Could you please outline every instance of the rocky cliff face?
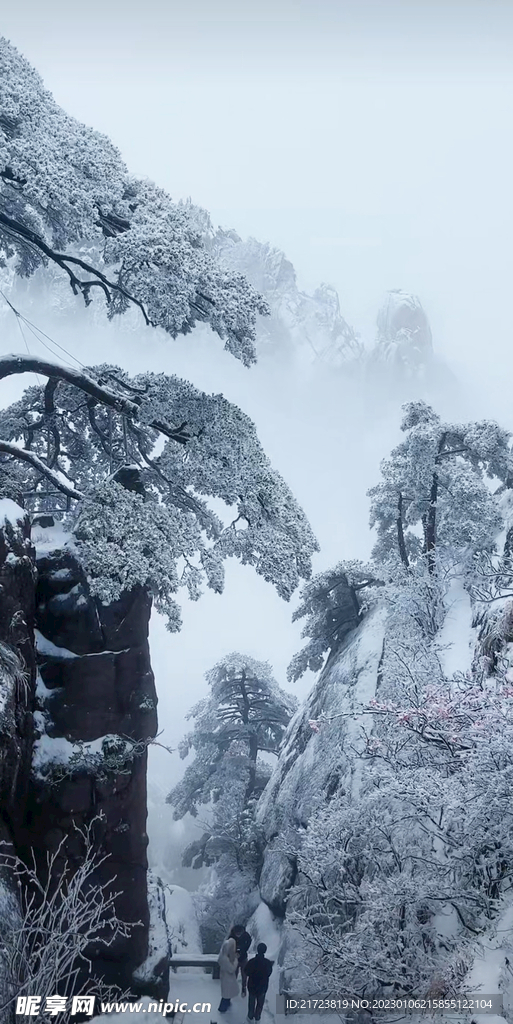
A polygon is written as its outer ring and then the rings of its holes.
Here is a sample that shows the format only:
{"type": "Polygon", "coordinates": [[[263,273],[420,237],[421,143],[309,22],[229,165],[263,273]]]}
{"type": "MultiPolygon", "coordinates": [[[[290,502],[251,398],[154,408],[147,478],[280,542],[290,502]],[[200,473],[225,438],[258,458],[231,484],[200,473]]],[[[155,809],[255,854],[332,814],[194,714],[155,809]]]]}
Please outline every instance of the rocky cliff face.
{"type": "Polygon", "coordinates": [[[146,806],[146,743],[157,731],[155,684],[149,658],[148,631],[151,602],[144,590],[135,590],[105,608],[90,595],[85,575],[70,545],[59,541],[59,527],[44,518],[37,528],[37,583],[35,613],[37,658],[39,672],[33,769],[27,803],[27,837],[42,871],[49,851],[53,853],[64,840],[62,851],[67,860],[81,858],[80,844],[74,826],[81,828],[99,818],[96,835],[107,860],[97,869],[97,882],[120,894],[116,901],[118,918],[134,925],[130,938],[120,938],[109,947],[92,949],[94,972],[108,983],[130,988],[133,970],[147,957],[149,917],[146,882],[147,863],[146,806]]]}
{"type": "Polygon", "coordinates": [[[299,289],[294,267],[280,250],[254,239],[243,240],[233,231],[219,231],[209,241],[217,256],[230,270],[242,273],[265,298],[270,308],[270,317],[259,317],[257,343],[259,355],[291,360],[309,367],[324,365],[362,387],[372,389],[373,400],[381,403],[400,402],[412,397],[411,388],[422,395],[431,389],[455,385],[451,373],[434,352],[430,325],[419,298],[400,289],[390,291],[378,313],[376,337],[365,346],[353,328],[342,316],[337,289],[323,283],[311,295],[299,289]]]}
{"type": "MultiPolygon", "coordinates": [[[[34,605],[34,551],[30,539],[30,522],[23,509],[9,498],[0,500],[0,812],[0,831],[1,853],[10,857],[25,850],[24,813],[27,799],[32,751],[33,731],[32,713],[36,675],[36,668],[33,635],[34,605]]],[[[0,934],[5,936],[17,913],[18,896],[9,871],[0,868],[0,934]]],[[[0,993],[3,980],[0,976],[0,993]]]]}
{"type": "Polygon", "coordinates": [[[291,353],[306,363],[321,361],[334,368],[343,368],[345,372],[383,381],[383,374],[395,383],[416,380],[430,382],[435,370],[436,361],[433,350],[431,330],[426,314],[418,297],[398,289],[389,292],[377,316],[377,334],[373,346],[365,349],[358,336],[341,314],[338,293],[333,287],[323,284],[310,295],[299,289],[293,265],[279,249],[252,239],[242,240],[235,231],[219,230],[210,241],[216,255],[230,270],[242,273],[265,298],[270,307],[271,317],[259,319],[258,342],[260,352],[291,353]]]}
{"type": "Polygon", "coordinates": [[[309,955],[297,933],[287,925],[288,888],[295,883],[297,874],[296,855],[305,828],[314,813],[338,794],[357,791],[360,781],[348,754],[362,742],[362,729],[369,723],[359,710],[375,696],[379,681],[386,622],[386,610],[378,605],[358,624],[357,614],[352,625],[348,620],[346,637],[336,655],[331,657],[310,694],[289,725],[277,764],[259,803],[257,815],[267,840],[259,883],[261,903],[246,925],[255,942],[265,941],[276,966],[271,979],[268,999],[273,999],[280,993],[289,989],[295,964],[302,964],[309,955]],[[322,718],[322,728],[316,724],[322,718]]]}
{"type": "MultiPolygon", "coordinates": [[[[32,863],[33,854],[41,877],[45,875],[48,855],[58,850],[63,862],[79,867],[85,846],[77,830],[86,828],[94,821],[94,839],[104,862],[98,866],[94,881],[116,895],[117,918],[134,926],[130,936],[90,950],[93,975],[112,985],[137,992],[140,987],[162,999],[167,993],[167,959],[152,944],[151,961],[134,984],[133,973],[147,959],[150,918],[147,893],[146,776],[146,746],[157,730],[155,685],[149,657],[148,630],[151,602],[144,590],[135,590],[106,607],[92,597],[70,540],[50,517],[40,517],[32,529],[26,512],[6,497],[0,500],[0,835],[5,851],[32,863]]],[[[0,906],[10,906],[6,872],[0,878],[0,906]]]]}
{"type": "Polygon", "coordinates": [[[25,512],[10,499],[0,499],[0,643],[4,648],[0,653],[0,803],[4,832],[19,847],[23,847],[24,808],[26,803],[32,751],[33,731],[32,712],[35,688],[36,670],[34,643],[35,578],[34,551],[30,538],[30,522],[25,512]]]}
{"type": "Polygon", "coordinates": [[[369,356],[369,369],[382,373],[387,366],[398,382],[403,379],[428,376],[433,367],[434,359],[431,331],[428,320],[418,297],[400,290],[391,290],[378,314],[377,321],[377,335],[375,345],[369,356]]]}
{"type": "Polygon", "coordinates": [[[244,241],[233,231],[218,230],[211,243],[217,257],[230,269],[243,274],[264,297],[269,305],[271,314],[269,318],[261,318],[258,327],[258,345],[261,353],[293,353],[307,363],[322,360],[333,366],[357,369],[363,356],[363,347],[354,331],[341,315],[338,293],[333,287],[323,284],[310,295],[299,289],[293,265],[280,250],[251,238],[244,241]]]}
{"type": "Polygon", "coordinates": [[[323,803],[328,803],[337,793],[357,785],[358,781],[349,765],[346,750],[359,742],[361,727],[366,721],[358,712],[376,694],[385,628],[385,611],[377,607],[360,626],[349,632],[339,652],[329,660],[307,699],[290,723],[277,764],[259,803],[258,818],[265,831],[267,843],[260,881],[260,897],[275,915],[284,916],[287,888],[294,882],[296,872],[294,851],[312,814],[323,803]],[[317,722],[321,715],[324,719],[322,729],[318,729],[317,722]]]}

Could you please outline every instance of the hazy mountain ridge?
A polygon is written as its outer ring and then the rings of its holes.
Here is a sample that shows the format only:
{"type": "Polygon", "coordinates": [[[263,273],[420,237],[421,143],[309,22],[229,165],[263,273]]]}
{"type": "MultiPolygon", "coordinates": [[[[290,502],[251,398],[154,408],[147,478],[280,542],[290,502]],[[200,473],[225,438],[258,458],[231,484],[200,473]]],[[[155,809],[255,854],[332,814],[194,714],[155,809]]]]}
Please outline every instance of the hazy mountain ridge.
{"type": "Polygon", "coordinates": [[[320,361],[334,368],[343,369],[346,373],[376,377],[387,367],[398,382],[402,379],[432,378],[436,371],[436,362],[428,319],[418,297],[398,289],[390,291],[377,316],[377,332],[375,342],[366,347],[358,334],[342,315],[338,291],[331,285],[322,282],[311,295],[299,288],[295,268],[282,251],[267,242],[263,243],[253,238],[242,240],[235,231],[218,229],[209,242],[220,264],[243,274],[268,303],[271,317],[259,317],[257,331],[257,345],[260,355],[287,352],[307,363],[320,361]]]}

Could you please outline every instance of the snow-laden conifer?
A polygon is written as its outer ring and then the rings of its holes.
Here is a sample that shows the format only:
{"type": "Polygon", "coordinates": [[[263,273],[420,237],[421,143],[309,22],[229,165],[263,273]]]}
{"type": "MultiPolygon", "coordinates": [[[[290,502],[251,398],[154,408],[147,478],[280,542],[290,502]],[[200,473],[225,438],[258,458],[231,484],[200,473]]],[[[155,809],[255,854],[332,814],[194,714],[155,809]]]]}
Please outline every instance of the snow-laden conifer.
{"type": "Polygon", "coordinates": [[[123,312],[132,304],[139,307],[147,324],[158,326],[173,336],[190,332],[197,322],[207,322],[225,341],[225,348],[247,365],[255,361],[256,314],[269,312],[267,305],[241,274],[227,269],[208,250],[203,241],[211,230],[207,214],[187,204],[176,203],[158,186],[130,175],[119,153],[108,138],[72,118],[56,104],[37,73],[7,40],[0,38],[0,255],[15,259],[17,272],[25,277],[48,263],[60,268],[76,294],[81,294],[88,303],[97,294],[107,301],[109,316],[123,312]]]}
{"type": "Polygon", "coordinates": [[[0,413],[0,482],[34,511],[51,510],[65,521],[89,579],[91,591],[107,604],[135,586],[146,587],[174,630],[181,626],[176,594],[184,586],[192,600],[197,600],[204,584],[218,593],[223,589],[223,561],[231,555],[252,566],[288,600],[301,579],[309,576],[311,555],[317,546],[307,520],[282,478],[272,468],[261,447],[251,420],[221,395],[207,395],[181,379],[147,372],[131,378],[118,367],[104,365],[79,372],[25,356],[0,359],[0,376],[35,367],[49,382],[29,388],[19,401],[0,413]],[[221,499],[227,510],[224,522],[209,504],[208,498],[221,499]],[[166,440],[160,453],[155,452],[158,438],[166,440]]]}
{"type": "Polygon", "coordinates": [[[286,727],[297,705],[297,699],[280,688],[273,677],[270,665],[238,653],[232,653],[224,658],[206,674],[210,694],[192,708],[187,717],[194,719],[194,729],[182,741],[180,752],[183,759],[194,749],[194,760],[168,798],[173,805],[175,819],[181,818],[188,812],[196,817],[199,806],[225,798],[232,810],[242,810],[261,793],[269,775],[269,767],[258,758],[262,752],[277,754],[286,727]],[[241,790],[234,799],[235,789],[241,790]]]}
{"type": "Polygon", "coordinates": [[[512,885],[513,837],[510,796],[513,774],[513,640],[511,598],[511,454],[509,434],[493,422],[446,424],[422,401],[406,405],[403,423],[405,439],[382,465],[382,482],[371,491],[371,525],[377,526],[378,539],[370,566],[342,564],[305,585],[297,614],[305,617],[310,644],[292,663],[291,673],[322,667],[326,652],[332,655],[309,705],[321,705],[309,723],[314,744],[326,729],[333,744],[339,724],[343,753],[334,788],[284,844],[299,873],[289,896],[288,919],[302,937],[301,962],[289,963],[288,987],[369,994],[447,996],[460,992],[480,938],[486,935],[512,885]],[[366,610],[358,585],[373,582],[382,582],[365,593],[366,604],[380,604],[387,624],[372,696],[355,708],[351,696],[357,681],[347,627],[359,627],[365,644],[366,610]],[[340,709],[322,710],[322,694],[330,678],[340,682],[340,709]],[[357,616],[341,618],[340,595],[357,600],[357,616]]]}
{"type": "Polygon", "coordinates": [[[424,555],[430,572],[435,571],[437,553],[443,549],[449,557],[458,561],[491,544],[502,522],[498,505],[491,491],[490,481],[505,482],[511,471],[510,434],[490,420],[463,424],[445,423],[425,402],[406,403],[401,428],[406,437],[381,464],[382,481],[369,491],[371,502],[370,526],[377,528],[377,540],[373,554],[377,561],[400,558],[405,567],[424,555]]]}

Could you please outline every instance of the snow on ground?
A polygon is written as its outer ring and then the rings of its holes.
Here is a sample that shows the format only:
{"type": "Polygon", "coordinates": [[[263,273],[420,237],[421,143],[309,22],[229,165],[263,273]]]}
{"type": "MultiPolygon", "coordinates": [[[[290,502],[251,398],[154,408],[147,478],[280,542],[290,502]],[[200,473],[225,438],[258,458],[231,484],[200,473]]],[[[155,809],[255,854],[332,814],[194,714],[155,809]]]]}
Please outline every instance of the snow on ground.
{"type": "MultiPolygon", "coordinates": [[[[193,901],[190,893],[179,885],[165,885],[166,919],[173,953],[186,953],[193,954],[202,952],[202,947],[199,926],[193,901]]],[[[175,977],[172,972],[171,978],[175,977]]]]}
{"type": "MultiPolygon", "coordinates": [[[[213,981],[208,975],[199,973],[195,975],[180,976],[180,972],[175,975],[171,975],[171,981],[169,1002],[177,998],[191,1006],[196,1002],[211,1002],[211,1012],[197,1013],[179,1012],[175,1018],[175,1024],[195,1024],[200,1021],[205,1024],[220,1024],[224,1021],[228,1024],[244,1024],[247,1017],[248,1002],[247,997],[238,996],[232,999],[230,1008],[223,1015],[217,1012],[221,997],[220,981],[213,981]]],[[[269,992],[261,1018],[262,1024],[274,1024],[276,1017],[274,1012],[276,1003],[274,995],[269,992]]]]}
{"type": "MultiPolygon", "coordinates": [[[[212,981],[211,976],[199,970],[195,974],[185,973],[185,968],[183,972],[172,974],[168,1002],[174,1005],[188,1003],[188,1010],[178,1011],[173,1019],[173,1024],[220,1024],[224,1021],[228,1024],[243,1024],[247,1016],[247,998],[235,997],[228,1011],[222,1015],[217,1012],[221,997],[220,981],[212,981]],[[192,1012],[193,1004],[210,1004],[211,1009],[200,1012],[192,1012]]],[[[127,1012],[116,1012],[99,1016],[94,1018],[95,1024],[108,1024],[119,1019],[125,1020],[139,1017],[147,1020],[160,1019],[162,1015],[154,1010],[148,1012],[148,1006],[155,1001],[145,998],[140,1001],[141,1009],[137,1012],[130,1012],[127,1019],[127,1012]]],[[[263,1024],[274,1024],[275,1016],[265,1007],[261,1019],[263,1024]]]]}
{"type": "Polygon", "coordinates": [[[0,499],[0,525],[4,525],[8,523],[16,527],[19,522],[23,522],[27,516],[27,512],[11,499],[5,497],[0,499]]]}
{"type": "MultiPolygon", "coordinates": [[[[127,1014],[120,1011],[93,1017],[95,1024],[106,1024],[118,1019],[127,1019],[127,1014]]],[[[146,997],[140,1001],[141,1009],[137,1012],[130,1012],[128,1019],[134,1018],[138,1016],[142,1018],[143,1013],[147,1019],[148,1017],[148,1007],[152,1001],[146,997]]],[[[162,1014],[152,1013],[149,1019],[153,1016],[157,1019],[162,1016],[162,1014]]]]}
{"type": "MultiPolygon", "coordinates": [[[[168,1003],[188,1003],[188,1009],[177,1012],[173,1024],[223,1024],[243,1024],[247,1016],[247,997],[238,996],[232,1000],[231,1008],[221,1016],[218,1009],[221,997],[220,981],[212,979],[211,975],[199,968],[179,968],[175,971],[171,970],[168,1003]],[[192,1006],[196,1003],[209,1003],[212,1010],[192,1013],[192,1006]]],[[[181,936],[181,947],[177,952],[201,953],[201,945],[198,926],[191,894],[179,886],[166,886],[166,916],[174,951],[177,945],[176,938],[181,936]]],[[[262,903],[248,923],[248,929],[253,938],[250,956],[255,954],[257,942],[265,941],[268,947],[267,955],[270,959],[277,960],[281,941],[280,922],[276,920],[266,905],[262,903]]],[[[268,996],[261,1019],[263,1024],[275,1024],[276,994],[278,990],[279,970],[277,964],[273,973],[274,984],[270,986],[268,996]]],[[[152,1000],[146,998],[140,1001],[141,1010],[130,1012],[130,1017],[158,1018],[162,1015],[153,1010],[147,1011],[152,1000]]],[[[118,1019],[127,1019],[126,1012],[117,1012],[95,1018],[95,1024],[106,1024],[118,1019]]]]}
{"type": "Polygon", "coordinates": [[[66,548],[73,551],[75,547],[74,539],[70,533],[65,530],[61,522],[57,521],[54,526],[48,527],[43,527],[39,524],[35,524],[32,530],[31,537],[33,543],[38,557],[55,550],[59,550],[66,548]]]}
{"type": "Polygon", "coordinates": [[[257,943],[264,942],[267,946],[266,957],[274,962],[274,968],[270,979],[266,1003],[261,1020],[268,1024],[275,1021],[276,998],[279,992],[281,968],[278,963],[278,959],[283,939],[282,933],[283,929],[282,921],[275,917],[267,905],[262,901],[248,922],[247,929],[252,936],[253,942],[250,952],[250,956],[255,955],[257,943]]]}
{"type": "Polygon", "coordinates": [[[511,1021],[513,1017],[513,900],[509,900],[486,936],[477,944],[475,960],[473,966],[465,979],[465,989],[473,994],[493,995],[499,993],[503,994],[503,1016],[488,1015],[472,1015],[479,1024],[504,1024],[504,1020],[511,1021]]]}
{"type": "Polygon", "coordinates": [[[440,653],[440,660],[446,677],[450,679],[455,672],[465,672],[471,668],[478,630],[472,627],[472,620],[473,614],[469,595],[464,588],[462,578],[457,578],[452,581],[446,600],[447,612],[444,623],[439,635],[439,643],[442,649],[440,653]]]}

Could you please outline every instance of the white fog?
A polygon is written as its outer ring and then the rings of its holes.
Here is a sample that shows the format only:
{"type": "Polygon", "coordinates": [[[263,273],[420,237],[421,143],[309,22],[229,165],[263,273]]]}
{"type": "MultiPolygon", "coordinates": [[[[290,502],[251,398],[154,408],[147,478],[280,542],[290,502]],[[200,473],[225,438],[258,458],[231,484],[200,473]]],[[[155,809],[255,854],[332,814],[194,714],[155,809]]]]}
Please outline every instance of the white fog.
{"type": "MultiPolygon", "coordinates": [[[[256,366],[245,368],[207,326],[174,340],[162,330],[147,328],[136,309],[107,322],[99,295],[88,309],[62,282],[51,299],[39,277],[15,281],[8,296],[18,310],[50,338],[87,367],[109,361],[132,374],[150,371],[183,377],[207,393],[222,394],[253,419],[262,447],[306,514],[321,549],[313,558],[314,576],[345,560],[369,560],[375,537],[369,528],[369,489],[379,482],[381,462],[400,441],[401,404],[422,399],[449,421],[492,419],[513,432],[509,382],[513,374],[511,295],[513,42],[513,10],[510,3],[412,0],[275,0],[275,4],[165,0],[92,2],[84,8],[49,0],[44,4],[19,3],[2,12],[2,33],[41,75],[45,86],[69,115],[110,137],[132,174],[154,181],[176,201],[189,199],[209,212],[213,225],[279,248],[294,267],[299,290],[310,295],[324,282],[337,291],[341,315],[368,351],[377,341],[376,317],[393,289],[418,297],[431,328],[435,361],[429,376],[357,378],[312,345],[262,346],[256,366]]],[[[195,890],[207,871],[180,867],[181,849],[199,834],[190,816],[177,823],[165,799],[193,757],[180,761],[176,746],[191,726],[185,714],[208,693],[204,673],[234,650],[271,664],[278,685],[304,701],[317,679],[310,670],[296,683],[287,682],[287,667],[300,646],[303,621],[291,622],[299,592],[287,603],[253,569],[230,558],[222,596],[206,590],[198,602],[183,599],[181,632],[170,634],[161,615],[151,614],[150,649],[158,696],[159,741],[175,751],[149,748],[149,861],[165,880],[195,890]]],[[[14,352],[59,359],[61,350],[46,351],[0,296],[1,356],[14,352]]],[[[17,399],[34,376],[0,382],[1,407],[17,399]]]]}

